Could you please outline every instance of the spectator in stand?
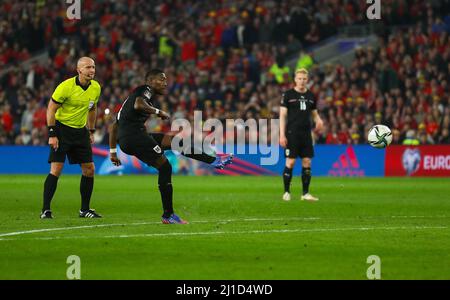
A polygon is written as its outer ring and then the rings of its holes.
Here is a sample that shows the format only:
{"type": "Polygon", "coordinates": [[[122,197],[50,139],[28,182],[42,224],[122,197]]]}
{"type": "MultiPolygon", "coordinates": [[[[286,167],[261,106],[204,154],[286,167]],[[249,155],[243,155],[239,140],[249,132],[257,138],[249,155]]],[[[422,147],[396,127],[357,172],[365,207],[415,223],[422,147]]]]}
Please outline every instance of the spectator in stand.
{"type": "MultiPolygon", "coordinates": [[[[45,106],[55,85],[73,73],[74,57],[92,53],[105,63],[98,66],[99,80],[105,87],[99,114],[102,128],[107,128],[111,122],[104,110],[116,113],[129,90],[135,87],[144,69],[163,67],[169,78],[170,100],[166,104],[169,111],[176,111],[192,120],[194,109],[208,109],[208,115],[227,117],[278,117],[278,92],[286,87],[287,81],[277,82],[269,71],[277,56],[285,56],[291,49],[288,43],[285,47],[277,45],[284,39],[297,39],[306,46],[317,31],[321,40],[340,25],[364,24],[366,5],[356,5],[351,1],[345,5],[338,5],[334,2],[305,0],[301,4],[293,0],[276,2],[251,0],[243,3],[230,1],[180,2],[129,0],[117,0],[114,5],[109,1],[93,2],[83,8],[83,25],[63,19],[66,7],[63,3],[55,3],[51,10],[37,3],[7,2],[0,4],[0,69],[5,71],[0,78],[1,143],[13,143],[19,135],[23,138],[22,121],[29,124],[30,112],[28,102],[35,101],[33,124],[39,127],[30,130],[32,144],[46,144],[46,132],[42,128],[45,116],[40,109],[45,106]],[[30,70],[19,62],[47,45],[50,61],[36,63],[30,70]],[[8,128],[12,116],[12,128],[7,135],[4,129],[3,112],[8,104],[9,113],[4,113],[8,128]],[[159,12],[150,17],[143,14],[147,9],[159,12]],[[209,106],[203,105],[208,98],[214,103],[209,106]],[[26,21],[22,16],[37,16],[26,21]],[[215,105],[217,99],[223,105],[215,105]],[[281,29],[286,32],[277,36],[281,29]]],[[[403,141],[408,130],[424,123],[435,144],[448,139],[450,104],[448,79],[450,72],[450,55],[449,28],[444,15],[449,11],[438,2],[433,7],[417,0],[409,9],[398,13],[397,5],[404,2],[395,0],[382,5],[392,17],[381,20],[385,25],[400,24],[409,26],[404,29],[387,29],[381,33],[379,48],[358,49],[352,66],[346,68],[339,64],[322,69],[314,67],[312,57],[304,56],[304,62],[311,72],[311,91],[317,95],[321,113],[331,132],[334,125],[340,134],[344,122],[351,128],[346,130],[353,144],[357,140],[352,138],[358,134],[364,144],[367,127],[377,122],[387,125],[399,134],[399,144],[403,141]]],[[[157,130],[168,130],[170,123],[153,124],[157,130]]],[[[317,142],[325,143],[328,136],[319,136],[317,142]]],[[[100,143],[108,137],[95,139],[100,143]]]]}

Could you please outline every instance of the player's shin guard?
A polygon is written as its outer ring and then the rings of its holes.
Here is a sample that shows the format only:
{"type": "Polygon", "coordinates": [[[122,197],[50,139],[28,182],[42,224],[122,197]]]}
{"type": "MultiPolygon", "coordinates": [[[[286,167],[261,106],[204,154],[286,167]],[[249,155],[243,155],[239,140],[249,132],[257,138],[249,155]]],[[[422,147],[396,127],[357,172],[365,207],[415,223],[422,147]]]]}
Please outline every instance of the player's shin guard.
{"type": "Polygon", "coordinates": [[[311,180],[311,168],[302,168],[302,179],[303,191],[303,195],[309,193],[309,187],[311,180]]]}
{"type": "Polygon", "coordinates": [[[170,163],[167,160],[159,169],[158,183],[161,196],[164,213],[163,212],[163,217],[168,218],[173,212],[173,200],[172,202],[173,194],[173,190],[171,180],[172,172],[172,168],[170,163]]]}
{"type": "Polygon", "coordinates": [[[286,166],[283,172],[284,190],[284,191],[289,193],[290,191],[290,187],[292,176],[292,171],[294,170],[287,167],[286,166]]]}
{"type": "Polygon", "coordinates": [[[93,189],[94,182],[94,178],[93,177],[89,177],[82,175],[80,182],[80,192],[82,201],[81,210],[81,211],[85,211],[89,210],[90,206],[90,202],[93,189]]]}
{"type": "Polygon", "coordinates": [[[49,173],[46,179],[44,184],[43,201],[43,207],[42,211],[49,210],[50,210],[50,204],[55,192],[57,187],[58,177],[50,173],[49,173]]]}

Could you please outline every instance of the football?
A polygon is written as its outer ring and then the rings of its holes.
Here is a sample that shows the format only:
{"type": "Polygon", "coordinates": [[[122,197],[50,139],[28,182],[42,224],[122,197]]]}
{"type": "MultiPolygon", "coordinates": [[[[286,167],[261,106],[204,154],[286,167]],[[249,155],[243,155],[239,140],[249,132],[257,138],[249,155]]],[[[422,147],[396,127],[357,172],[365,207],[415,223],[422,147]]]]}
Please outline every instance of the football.
{"type": "Polygon", "coordinates": [[[375,125],[369,130],[368,135],[368,141],[370,145],[376,148],[384,148],[388,146],[392,141],[392,133],[389,127],[388,127],[384,125],[375,125]]]}

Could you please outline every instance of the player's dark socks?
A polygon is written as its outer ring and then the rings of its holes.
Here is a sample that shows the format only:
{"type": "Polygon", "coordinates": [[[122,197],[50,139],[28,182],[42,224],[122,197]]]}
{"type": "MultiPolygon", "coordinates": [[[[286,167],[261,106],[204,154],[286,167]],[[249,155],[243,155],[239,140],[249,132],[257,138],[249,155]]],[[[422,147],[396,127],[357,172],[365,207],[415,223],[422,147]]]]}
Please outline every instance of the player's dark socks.
{"type": "Polygon", "coordinates": [[[46,179],[44,184],[43,201],[43,207],[42,211],[49,210],[50,210],[50,204],[55,192],[57,187],[58,177],[50,173],[49,173],[46,179]]]}
{"type": "Polygon", "coordinates": [[[167,183],[164,185],[159,184],[159,188],[161,196],[163,207],[164,212],[163,213],[163,217],[166,218],[170,217],[173,212],[173,205],[172,201],[173,195],[173,188],[171,183],[167,183]]]}
{"type": "Polygon", "coordinates": [[[286,166],[283,172],[284,190],[284,191],[289,193],[290,191],[290,187],[292,176],[292,171],[294,170],[287,167],[286,166]]]}
{"type": "Polygon", "coordinates": [[[216,158],[216,156],[212,156],[206,153],[201,149],[194,146],[190,146],[182,152],[180,153],[183,155],[192,159],[198,160],[206,163],[210,164],[214,162],[216,158]],[[198,153],[200,154],[195,154],[198,153]]]}
{"type": "Polygon", "coordinates": [[[94,177],[88,177],[83,175],[81,178],[80,185],[80,192],[82,200],[82,204],[81,209],[83,211],[89,210],[90,206],[90,202],[93,189],[94,181],[94,177]]]}
{"type": "Polygon", "coordinates": [[[172,168],[169,162],[167,160],[159,169],[158,184],[161,196],[163,208],[163,217],[168,219],[173,212],[173,188],[171,182],[172,168]]]}
{"type": "Polygon", "coordinates": [[[303,191],[303,195],[309,193],[309,187],[311,180],[311,168],[302,168],[302,179],[303,191]]]}

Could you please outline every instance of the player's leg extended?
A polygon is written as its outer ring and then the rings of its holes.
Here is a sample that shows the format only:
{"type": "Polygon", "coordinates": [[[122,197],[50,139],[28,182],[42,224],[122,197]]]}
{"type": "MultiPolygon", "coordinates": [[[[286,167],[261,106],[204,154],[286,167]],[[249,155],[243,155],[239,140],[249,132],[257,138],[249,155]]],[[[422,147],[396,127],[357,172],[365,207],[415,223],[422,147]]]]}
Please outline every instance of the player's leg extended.
{"type": "Polygon", "coordinates": [[[320,200],[309,193],[309,188],[311,180],[311,158],[305,157],[303,158],[302,159],[302,178],[303,194],[301,198],[303,200],[311,201],[315,201],[320,200]]]}
{"type": "Polygon", "coordinates": [[[60,175],[61,175],[64,163],[58,162],[51,162],[50,171],[44,183],[43,202],[43,206],[42,211],[41,218],[52,218],[50,207],[51,202],[57,187],[57,183],[60,175]]]}
{"type": "Polygon", "coordinates": [[[283,200],[288,201],[291,199],[290,196],[290,186],[292,178],[292,174],[296,159],[297,158],[294,158],[286,157],[286,162],[285,167],[283,173],[284,191],[283,200]]]}
{"type": "MultiPolygon", "coordinates": [[[[222,160],[220,156],[211,155],[203,151],[203,149],[196,147],[192,143],[188,145],[181,145],[182,149],[181,154],[187,157],[210,164],[216,168],[223,169],[227,165],[231,163],[233,159],[233,155],[228,155],[222,160]]],[[[169,134],[165,134],[161,137],[163,138],[159,137],[161,140],[161,146],[163,150],[171,149],[172,141],[174,136],[169,134]]],[[[159,138],[155,136],[155,140],[159,138]]]]}
{"type": "Polygon", "coordinates": [[[96,213],[93,209],[90,209],[90,202],[93,189],[94,185],[95,166],[93,162],[83,163],[80,164],[82,171],[82,176],[80,182],[81,207],[80,213],[80,217],[86,215],[85,217],[92,218],[102,217],[96,213]]]}
{"type": "Polygon", "coordinates": [[[174,213],[173,206],[173,189],[171,179],[172,173],[172,169],[171,165],[165,156],[162,155],[156,159],[151,165],[158,169],[159,174],[158,179],[158,184],[161,196],[163,208],[162,222],[165,224],[185,224],[189,223],[183,220],[174,213]]]}

